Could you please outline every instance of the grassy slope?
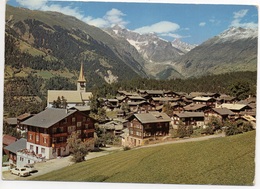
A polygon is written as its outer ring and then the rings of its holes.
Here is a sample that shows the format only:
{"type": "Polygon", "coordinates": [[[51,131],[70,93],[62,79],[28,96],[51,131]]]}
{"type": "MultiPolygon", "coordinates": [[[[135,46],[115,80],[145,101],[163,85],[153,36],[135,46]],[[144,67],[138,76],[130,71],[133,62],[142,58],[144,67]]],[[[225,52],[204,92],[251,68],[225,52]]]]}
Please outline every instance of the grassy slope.
{"type": "Polygon", "coordinates": [[[89,160],[85,162],[79,163],[51,173],[37,177],[33,180],[75,181],[117,182],[150,183],[200,184],[235,185],[252,185],[254,178],[255,165],[254,161],[255,153],[255,131],[247,133],[229,137],[214,139],[207,141],[183,143],[167,145],[158,147],[146,148],[134,150],[117,152],[110,155],[105,156],[89,160]]]}

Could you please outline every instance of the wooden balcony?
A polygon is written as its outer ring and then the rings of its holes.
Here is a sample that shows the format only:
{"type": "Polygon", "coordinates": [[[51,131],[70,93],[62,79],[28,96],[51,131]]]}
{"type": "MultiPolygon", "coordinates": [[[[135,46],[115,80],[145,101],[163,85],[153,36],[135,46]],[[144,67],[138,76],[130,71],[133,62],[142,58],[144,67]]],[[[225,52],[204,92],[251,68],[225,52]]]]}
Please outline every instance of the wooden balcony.
{"type": "Polygon", "coordinates": [[[95,131],[95,129],[85,129],[84,132],[85,134],[90,133],[96,132],[95,131]]]}
{"type": "Polygon", "coordinates": [[[51,136],[53,137],[67,137],[68,135],[68,133],[56,133],[51,136]]]}
{"type": "Polygon", "coordinates": [[[67,142],[62,142],[60,143],[52,143],[52,148],[56,148],[65,147],[67,146],[67,142]]]}

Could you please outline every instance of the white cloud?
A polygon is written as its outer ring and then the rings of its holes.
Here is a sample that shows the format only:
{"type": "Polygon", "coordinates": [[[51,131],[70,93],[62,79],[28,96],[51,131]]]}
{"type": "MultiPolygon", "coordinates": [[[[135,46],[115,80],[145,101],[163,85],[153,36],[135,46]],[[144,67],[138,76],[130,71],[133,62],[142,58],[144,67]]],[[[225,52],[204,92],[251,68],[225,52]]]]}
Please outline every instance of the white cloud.
{"type": "Polygon", "coordinates": [[[237,19],[242,18],[247,14],[248,10],[249,9],[244,9],[237,12],[232,13],[234,14],[234,19],[237,19]]]}
{"type": "Polygon", "coordinates": [[[159,36],[167,37],[171,37],[176,39],[187,38],[192,36],[188,35],[190,36],[183,36],[178,34],[172,33],[161,33],[163,34],[159,34],[159,36]]]}
{"type": "Polygon", "coordinates": [[[163,21],[156,23],[149,26],[145,26],[140,28],[135,29],[134,31],[140,33],[140,34],[149,33],[155,33],[159,34],[166,33],[171,33],[176,31],[181,28],[180,27],[178,24],[172,22],[166,21],[163,21]]]}
{"type": "Polygon", "coordinates": [[[206,25],[206,22],[200,22],[199,25],[200,26],[202,27],[206,25]]]}
{"type": "Polygon", "coordinates": [[[30,9],[39,9],[43,6],[45,6],[48,0],[16,0],[18,4],[19,3],[21,5],[26,7],[30,9]]]}
{"type": "Polygon", "coordinates": [[[76,7],[67,6],[63,6],[57,3],[58,2],[53,2],[50,4],[48,4],[48,0],[16,0],[19,4],[25,7],[33,10],[52,11],[60,12],[64,14],[73,16],[87,23],[88,24],[93,25],[97,27],[110,27],[116,25],[118,25],[123,28],[129,23],[122,18],[126,15],[123,13],[119,10],[114,8],[109,11],[101,18],[94,18],[90,16],[86,16],[80,12],[78,8],[76,7]]]}
{"type": "Polygon", "coordinates": [[[230,26],[236,27],[251,28],[257,28],[258,26],[258,24],[253,22],[244,22],[243,24],[242,20],[246,15],[248,11],[248,9],[244,9],[237,12],[235,12],[233,13],[234,17],[233,15],[234,20],[231,22],[230,26]]]}

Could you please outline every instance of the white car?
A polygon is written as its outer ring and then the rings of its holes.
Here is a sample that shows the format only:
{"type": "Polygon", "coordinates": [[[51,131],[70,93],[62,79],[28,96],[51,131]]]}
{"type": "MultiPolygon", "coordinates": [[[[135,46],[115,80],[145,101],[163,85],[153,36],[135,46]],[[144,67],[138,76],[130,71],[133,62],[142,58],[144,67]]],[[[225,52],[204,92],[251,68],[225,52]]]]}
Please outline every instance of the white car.
{"type": "Polygon", "coordinates": [[[37,172],[36,168],[32,165],[30,164],[28,164],[23,167],[26,168],[27,171],[28,169],[29,173],[37,172]]]}
{"type": "Polygon", "coordinates": [[[11,169],[10,170],[11,173],[21,177],[29,176],[30,174],[30,172],[25,168],[20,168],[16,167],[11,169]]]}

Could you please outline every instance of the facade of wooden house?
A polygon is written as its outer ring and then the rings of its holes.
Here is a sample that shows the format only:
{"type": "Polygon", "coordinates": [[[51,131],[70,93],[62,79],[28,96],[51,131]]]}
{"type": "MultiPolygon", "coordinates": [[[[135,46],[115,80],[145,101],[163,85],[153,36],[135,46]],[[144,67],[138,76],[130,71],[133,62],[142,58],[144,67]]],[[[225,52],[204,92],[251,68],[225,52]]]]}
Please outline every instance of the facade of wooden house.
{"type": "Polygon", "coordinates": [[[177,129],[178,127],[181,123],[185,125],[186,126],[193,126],[194,128],[197,127],[203,127],[205,125],[204,118],[204,113],[202,112],[180,112],[182,113],[178,113],[174,114],[172,120],[173,120],[172,123],[174,129],[177,129]]]}
{"type": "Polygon", "coordinates": [[[69,154],[69,149],[67,143],[67,139],[71,134],[73,132],[77,132],[83,141],[88,140],[93,143],[89,148],[94,148],[94,120],[88,116],[76,110],[59,109],[49,108],[27,120],[21,123],[27,126],[28,130],[27,135],[27,143],[26,148],[47,159],[51,159],[60,156],[65,156],[69,154]]]}
{"type": "Polygon", "coordinates": [[[149,113],[145,113],[135,114],[128,118],[129,123],[128,127],[129,131],[129,135],[126,140],[128,145],[132,147],[136,146],[140,146],[143,145],[150,140],[153,140],[169,135],[169,125],[171,120],[169,116],[164,113],[155,112],[151,112],[149,113]]]}

